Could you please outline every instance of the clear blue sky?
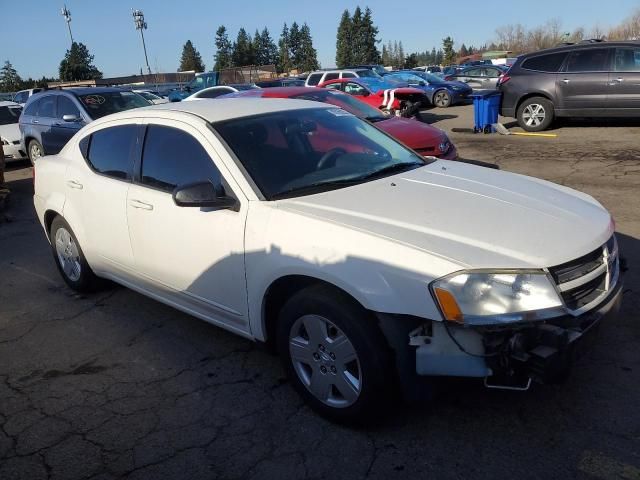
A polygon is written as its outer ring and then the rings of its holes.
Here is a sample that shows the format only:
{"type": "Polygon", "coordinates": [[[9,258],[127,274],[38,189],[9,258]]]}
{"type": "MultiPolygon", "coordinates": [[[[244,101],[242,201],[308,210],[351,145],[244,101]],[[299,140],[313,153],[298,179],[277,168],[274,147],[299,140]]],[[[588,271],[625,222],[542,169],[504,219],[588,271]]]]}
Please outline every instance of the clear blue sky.
{"type": "MultiPolygon", "coordinates": [[[[100,2],[92,0],[66,0],[66,4],[72,14],[72,29],[75,40],[86,44],[95,58],[95,64],[107,77],[137,73],[144,62],[139,34],[135,30],[131,14],[131,8],[143,9],[149,27],[145,33],[151,70],[173,71],[177,69],[183,44],[190,39],[201,54],[208,70],[213,64],[215,29],[223,23],[227,28],[232,41],[242,25],[250,34],[266,26],[277,41],[283,22],[308,22],[322,67],[334,66],[336,28],[342,11],[346,8],[353,10],[357,4],[371,7],[381,40],[402,40],[406,53],[440,47],[443,36],[452,35],[458,47],[461,43],[479,45],[494,38],[496,27],[511,23],[521,23],[527,27],[541,24],[554,17],[560,18],[566,31],[582,25],[589,29],[596,24],[606,27],[618,23],[630,15],[635,8],[640,8],[640,0],[488,0],[415,1],[371,0],[367,2],[329,0],[312,2],[307,0],[232,1],[190,0],[185,1],[111,0],[100,2]]],[[[0,61],[11,60],[21,77],[57,76],[58,65],[69,45],[68,32],[60,10],[65,0],[32,0],[17,3],[13,0],[0,0],[0,10],[4,15],[0,45],[0,61]]]]}

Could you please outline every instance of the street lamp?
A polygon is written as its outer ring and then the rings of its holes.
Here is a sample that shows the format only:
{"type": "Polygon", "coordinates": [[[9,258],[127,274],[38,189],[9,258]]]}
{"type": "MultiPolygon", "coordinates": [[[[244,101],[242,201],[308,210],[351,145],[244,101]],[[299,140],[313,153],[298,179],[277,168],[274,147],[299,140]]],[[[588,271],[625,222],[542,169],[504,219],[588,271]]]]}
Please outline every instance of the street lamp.
{"type": "Polygon", "coordinates": [[[71,41],[72,46],[74,42],[72,34],[70,25],[71,21],[71,12],[67,8],[65,4],[64,6],[61,10],[61,15],[64,17],[68,27],[69,33],[71,40],[71,41]]]}
{"type": "Polygon", "coordinates": [[[143,30],[147,29],[147,24],[145,21],[143,12],[140,10],[133,10],[132,14],[133,14],[134,21],[136,30],[139,30],[141,34],[147,69],[149,74],[151,74],[151,70],[149,66],[146,48],[144,37],[143,30]]]}

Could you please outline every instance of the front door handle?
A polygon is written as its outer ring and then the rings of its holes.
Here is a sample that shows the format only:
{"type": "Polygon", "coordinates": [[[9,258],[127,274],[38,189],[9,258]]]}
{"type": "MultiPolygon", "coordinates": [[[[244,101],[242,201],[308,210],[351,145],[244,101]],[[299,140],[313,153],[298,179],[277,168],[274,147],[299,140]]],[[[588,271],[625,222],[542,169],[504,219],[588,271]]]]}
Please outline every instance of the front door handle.
{"type": "Polygon", "coordinates": [[[570,80],[568,79],[563,79],[562,82],[566,84],[569,84],[570,82],[570,80]]]}
{"type": "Polygon", "coordinates": [[[80,183],[74,180],[69,180],[68,182],[67,180],[67,185],[71,188],[82,190],[83,189],[83,185],[80,183]]]}
{"type": "Polygon", "coordinates": [[[609,80],[608,85],[611,86],[615,86],[620,84],[624,82],[624,78],[620,77],[619,77],[610,82],[609,80]]]}
{"type": "Polygon", "coordinates": [[[134,208],[152,211],[153,209],[153,205],[145,202],[140,201],[135,199],[131,199],[129,202],[129,205],[134,208]]]}

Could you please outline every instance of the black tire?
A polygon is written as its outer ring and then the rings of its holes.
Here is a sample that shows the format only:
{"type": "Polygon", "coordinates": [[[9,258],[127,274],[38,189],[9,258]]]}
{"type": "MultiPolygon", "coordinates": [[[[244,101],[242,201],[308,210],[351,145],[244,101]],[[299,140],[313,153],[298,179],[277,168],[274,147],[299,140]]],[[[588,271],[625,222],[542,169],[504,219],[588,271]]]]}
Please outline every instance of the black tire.
{"type": "MultiPolygon", "coordinates": [[[[309,405],[313,409],[330,420],[342,423],[363,424],[382,419],[389,410],[389,404],[397,390],[396,376],[392,367],[390,350],[381,332],[368,312],[347,295],[328,286],[319,285],[306,288],[296,294],[286,302],[279,315],[277,330],[277,344],[284,368],[293,386],[309,405]],[[304,316],[321,317],[328,320],[344,334],[355,351],[359,367],[358,374],[360,389],[352,403],[340,406],[329,405],[315,396],[302,380],[295,369],[300,367],[300,363],[294,364],[290,349],[290,334],[304,316]]],[[[331,344],[327,344],[327,350],[317,351],[314,355],[324,355],[327,363],[332,361],[325,355],[330,354],[338,366],[337,372],[330,366],[335,378],[339,374],[344,379],[338,358],[334,357],[331,348],[331,344]]],[[[311,378],[322,368],[323,358],[314,359],[316,371],[309,367],[311,378]]],[[[330,395],[340,396],[336,381],[336,386],[329,386],[330,395]]],[[[327,330],[331,336],[332,326],[327,330]]],[[[325,367],[325,374],[330,374],[325,367]]]]}
{"type": "Polygon", "coordinates": [[[522,129],[528,132],[537,132],[545,130],[550,127],[553,122],[555,116],[553,103],[549,100],[543,97],[532,97],[527,99],[518,107],[517,114],[517,122],[522,129]]]}
{"type": "Polygon", "coordinates": [[[38,158],[45,155],[44,149],[40,143],[36,139],[32,139],[28,144],[27,150],[28,156],[33,166],[38,158]],[[35,152],[40,152],[39,155],[35,152]]]}
{"type": "Polygon", "coordinates": [[[436,91],[433,96],[432,102],[435,107],[442,108],[446,108],[450,107],[452,102],[451,95],[446,90],[442,89],[436,91]]]}
{"type": "Polygon", "coordinates": [[[85,293],[95,291],[101,284],[100,279],[96,276],[87,262],[85,257],[74,233],[66,221],[62,217],[58,216],[52,221],[50,232],[50,242],[55,263],[63,279],[68,286],[76,291],[85,293]],[[63,264],[64,255],[58,253],[58,248],[56,244],[59,232],[63,238],[63,231],[68,232],[77,252],[77,262],[79,266],[79,271],[77,277],[66,270],[63,264]]]}
{"type": "Polygon", "coordinates": [[[404,107],[401,111],[401,116],[405,118],[412,118],[417,115],[421,107],[421,103],[419,102],[413,102],[407,101],[404,106],[404,107]]]}

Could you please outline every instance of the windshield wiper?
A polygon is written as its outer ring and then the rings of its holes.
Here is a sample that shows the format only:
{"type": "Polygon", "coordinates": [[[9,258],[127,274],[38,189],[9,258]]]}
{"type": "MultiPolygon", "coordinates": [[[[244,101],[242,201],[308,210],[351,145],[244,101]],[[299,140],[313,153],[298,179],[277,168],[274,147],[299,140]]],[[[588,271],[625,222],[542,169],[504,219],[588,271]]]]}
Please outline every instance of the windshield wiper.
{"type": "Polygon", "coordinates": [[[366,180],[377,177],[398,172],[406,171],[412,169],[411,167],[416,167],[423,166],[426,164],[422,162],[402,162],[386,166],[381,169],[367,174],[362,176],[350,179],[353,181],[359,181],[366,180]]]}
{"type": "Polygon", "coordinates": [[[349,179],[335,180],[323,182],[318,182],[302,186],[291,188],[277,193],[271,196],[272,200],[287,198],[294,195],[302,195],[316,193],[324,191],[327,186],[327,190],[331,190],[333,187],[338,188],[362,182],[361,181],[363,178],[359,177],[355,179],[349,179]]]}
{"type": "Polygon", "coordinates": [[[381,116],[375,115],[377,116],[371,116],[365,117],[365,121],[366,120],[372,123],[376,123],[376,122],[388,119],[391,117],[381,116]]]}

